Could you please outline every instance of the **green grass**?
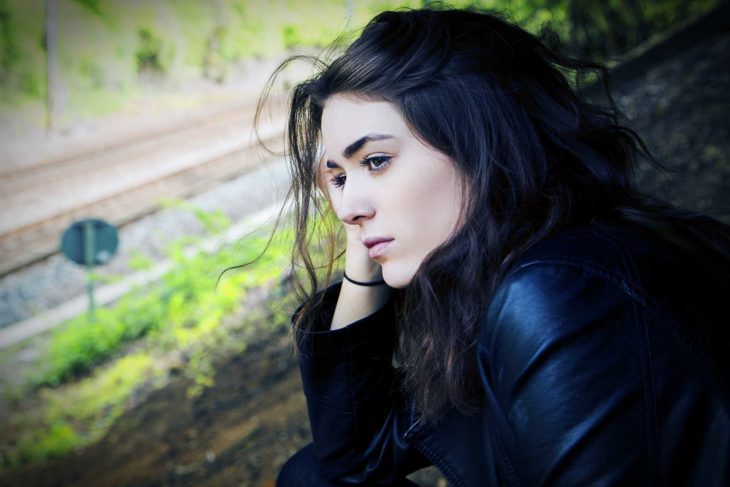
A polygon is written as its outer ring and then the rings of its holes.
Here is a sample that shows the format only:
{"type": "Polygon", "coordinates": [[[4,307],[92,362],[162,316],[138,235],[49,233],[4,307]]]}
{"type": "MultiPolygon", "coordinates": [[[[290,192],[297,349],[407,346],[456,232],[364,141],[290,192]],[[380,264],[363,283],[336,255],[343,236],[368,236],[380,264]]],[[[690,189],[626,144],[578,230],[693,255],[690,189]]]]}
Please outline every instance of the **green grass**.
{"type": "Polygon", "coordinates": [[[100,438],[124,411],[132,394],[141,383],[152,383],[154,387],[162,387],[166,381],[166,372],[161,365],[157,363],[149,353],[139,352],[124,357],[102,368],[90,377],[60,389],[43,389],[40,395],[45,404],[35,426],[25,429],[11,463],[25,463],[37,461],[56,456],[79,446],[93,442],[100,438]]]}
{"type": "MultiPolygon", "coordinates": [[[[93,321],[85,314],[77,317],[53,332],[43,368],[38,371],[32,381],[33,386],[56,385],[68,379],[90,371],[97,365],[113,355],[120,345],[149,335],[162,346],[169,348],[184,347],[217,326],[224,315],[230,312],[250,289],[261,286],[281,275],[290,243],[286,241],[286,233],[282,233],[260,260],[246,269],[222,280],[217,290],[213,290],[221,269],[237,259],[251,260],[264,248],[266,236],[256,236],[246,239],[242,249],[224,248],[213,254],[198,251],[189,256],[184,249],[198,240],[188,238],[172,242],[167,251],[169,258],[176,264],[174,270],[165,274],[160,282],[127,294],[111,307],[98,309],[93,321]]],[[[195,209],[198,219],[209,229],[224,230],[228,223],[220,218],[221,213],[208,213],[195,209]]],[[[139,270],[151,263],[138,257],[132,264],[139,270]]]]}
{"type": "MultiPolygon", "coordinates": [[[[264,248],[270,227],[212,253],[185,250],[191,244],[199,243],[197,238],[180,239],[169,246],[168,255],[176,265],[159,282],[131,292],[109,307],[98,309],[93,322],[85,314],[65,323],[52,332],[47,346],[36,360],[34,372],[3,392],[12,412],[7,419],[8,431],[14,431],[13,445],[1,452],[6,468],[59,456],[100,439],[115,421],[136,402],[135,395],[164,387],[173,373],[181,373],[188,381],[187,396],[195,397],[214,384],[215,362],[232,353],[244,353],[249,340],[288,325],[294,304],[290,295],[271,295],[260,305],[243,309],[248,293],[257,288],[269,293],[279,290],[279,282],[289,263],[293,234],[285,224],[273,240],[266,253],[251,265],[225,273],[215,288],[221,270],[256,258],[264,248]]],[[[209,234],[219,234],[230,225],[223,212],[205,212],[186,203],[179,204],[193,211],[209,234]]],[[[142,270],[152,265],[148,258],[138,256],[131,261],[134,268],[142,270]]],[[[5,351],[0,357],[4,370],[12,369],[13,352],[5,351]]]]}

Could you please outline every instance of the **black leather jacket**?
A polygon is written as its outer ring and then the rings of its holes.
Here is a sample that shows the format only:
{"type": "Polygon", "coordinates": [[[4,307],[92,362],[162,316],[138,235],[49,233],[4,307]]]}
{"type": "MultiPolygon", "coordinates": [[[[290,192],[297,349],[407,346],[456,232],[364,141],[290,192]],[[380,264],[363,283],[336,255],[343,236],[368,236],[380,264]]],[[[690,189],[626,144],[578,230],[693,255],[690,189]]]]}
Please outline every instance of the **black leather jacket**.
{"type": "MultiPolygon", "coordinates": [[[[329,332],[341,282],[326,288],[324,305],[309,314],[305,326],[296,329],[300,366],[316,454],[323,476],[347,485],[386,483],[433,463],[454,486],[523,485],[730,485],[730,272],[727,259],[719,259],[706,247],[698,247],[675,232],[671,240],[656,238],[638,228],[593,226],[570,229],[536,245],[515,263],[498,289],[483,320],[477,351],[485,401],[480,413],[466,416],[455,410],[436,426],[427,425],[414,416],[398,386],[398,371],[391,366],[395,338],[392,300],[377,312],[346,327],[329,332]]],[[[728,226],[719,229],[729,235],[728,226]]]]}

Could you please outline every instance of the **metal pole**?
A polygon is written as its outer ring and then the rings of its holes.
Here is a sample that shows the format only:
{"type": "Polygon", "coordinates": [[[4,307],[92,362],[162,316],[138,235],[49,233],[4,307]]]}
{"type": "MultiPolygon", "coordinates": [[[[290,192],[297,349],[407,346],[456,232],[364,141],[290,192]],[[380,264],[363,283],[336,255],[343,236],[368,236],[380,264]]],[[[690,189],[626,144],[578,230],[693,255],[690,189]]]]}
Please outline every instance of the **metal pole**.
{"type": "Polygon", "coordinates": [[[94,283],[92,271],[94,264],[94,254],[96,246],[95,239],[95,229],[93,223],[87,220],[84,224],[84,253],[88,274],[87,289],[89,300],[89,308],[88,313],[89,321],[93,321],[95,318],[94,283]]]}
{"type": "Polygon", "coordinates": [[[44,36],[46,55],[46,132],[49,133],[54,129],[55,109],[55,96],[57,81],[57,45],[56,0],[45,0],[45,36],[44,36]]]}

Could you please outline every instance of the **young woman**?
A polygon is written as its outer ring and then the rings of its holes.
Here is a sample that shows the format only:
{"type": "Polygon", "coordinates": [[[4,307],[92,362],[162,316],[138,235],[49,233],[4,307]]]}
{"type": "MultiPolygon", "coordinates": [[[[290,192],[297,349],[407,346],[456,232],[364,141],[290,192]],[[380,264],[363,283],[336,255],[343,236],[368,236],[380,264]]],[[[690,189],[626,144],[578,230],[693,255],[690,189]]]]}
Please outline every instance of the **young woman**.
{"type": "Polygon", "coordinates": [[[730,321],[725,300],[730,287],[730,229],[711,218],[681,212],[647,199],[632,187],[632,172],[641,158],[653,159],[637,134],[617,123],[616,110],[609,93],[610,108],[587,103],[563,74],[585,68],[607,74],[600,66],[563,57],[546,40],[533,36],[497,14],[467,10],[427,9],[381,13],[343,54],[293,89],[287,138],[298,232],[293,261],[307,269],[311,287],[291,319],[314,441],[284,464],[276,485],[411,485],[405,475],[434,464],[453,486],[516,485],[639,485],[676,484],[729,485],[730,479],[730,321]],[[331,209],[347,232],[343,281],[320,283],[308,249],[312,209],[325,215],[331,209]]]}

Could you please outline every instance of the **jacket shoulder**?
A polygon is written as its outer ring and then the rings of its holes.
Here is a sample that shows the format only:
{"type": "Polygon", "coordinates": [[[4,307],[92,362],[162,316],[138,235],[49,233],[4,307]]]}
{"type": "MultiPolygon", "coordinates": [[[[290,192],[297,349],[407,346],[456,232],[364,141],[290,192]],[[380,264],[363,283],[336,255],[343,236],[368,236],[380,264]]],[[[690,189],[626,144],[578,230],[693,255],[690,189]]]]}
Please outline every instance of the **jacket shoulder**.
{"type": "MultiPolygon", "coordinates": [[[[715,449],[703,446],[703,442],[717,445],[730,429],[727,415],[728,337],[726,316],[718,313],[720,297],[707,295],[709,286],[692,266],[702,259],[692,248],[636,228],[584,227],[567,230],[534,246],[515,263],[495,293],[484,320],[478,342],[478,364],[499,448],[512,466],[508,469],[527,484],[556,483],[579,485],[589,482],[615,484],[627,479],[644,478],[648,482],[658,470],[657,457],[669,458],[662,475],[706,469],[722,470],[713,457],[715,449]],[[677,433],[685,427],[717,432],[698,439],[695,445],[677,433]],[[661,446],[683,443],[698,454],[690,461],[661,446]],[[708,416],[695,416],[701,404],[713,412],[708,416]],[[695,314],[683,315],[684,307],[684,302],[695,314]]],[[[724,271],[716,273],[717,279],[728,279],[724,271]]],[[[713,258],[717,268],[726,265],[713,258]]]]}
{"type": "Polygon", "coordinates": [[[617,285],[645,306],[681,322],[690,321],[715,322],[725,314],[721,290],[730,288],[730,227],[718,221],[647,225],[632,224],[614,225],[600,224],[571,228],[540,242],[527,251],[508,271],[504,281],[509,281],[512,274],[524,272],[526,268],[542,264],[570,267],[582,270],[584,277],[599,275],[617,285]]]}
{"type": "MultiPolygon", "coordinates": [[[[723,380],[722,389],[730,392],[730,329],[728,325],[725,294],[730,287],[730,227],[712,220],[709,225],[661,226],[652,229],[634,224],[621,226],[597,225],[572,228],[545,240],[532,247],[512,266],[496,293],[488,311],[493,314],[509,303],[521,300],[526,303],[541,302],[551,305],[552,314],[563,316],[562,321],[553,322],[554,328],[574,316],[574,311],[587,304],[593,312],[608,312],[603,307],[612,303],[633,309],[634,316],[625,318],[630,324],[649,320],[653,323],[651,331],[666,334],[688,353],[717,368],[716,372],[723,380]]],[[[534,306],[528,304],[515,310],[528,316],[534,306]]]]}

